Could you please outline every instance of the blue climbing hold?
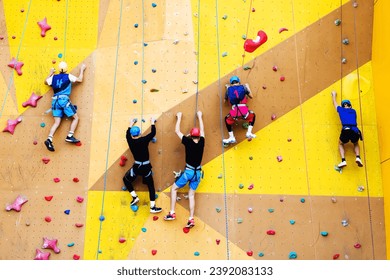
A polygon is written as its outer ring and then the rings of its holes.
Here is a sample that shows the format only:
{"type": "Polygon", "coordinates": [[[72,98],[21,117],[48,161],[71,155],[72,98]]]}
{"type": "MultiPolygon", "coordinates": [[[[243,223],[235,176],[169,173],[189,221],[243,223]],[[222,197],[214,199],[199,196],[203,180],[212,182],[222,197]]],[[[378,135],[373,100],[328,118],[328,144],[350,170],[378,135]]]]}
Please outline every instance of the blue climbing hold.
{"type": "Polygon", "coordinates": [[[137,212],[138,210],[138,206],[137,205],[133,205],[130,207],[133,212],[137,212]]]}
{"type": "Polygon", "coordinates": [[[104,221],[105,219],[105,218],[102,214],[99,218],[100,221],[104,221]]]}
{"type": "Polygon", "coordinates": [[[156,143],[157,141],[156,137],[153,137],[152,139],[152,143],[156,143]]]}
{"type": "Polygon", "coordinates": [[[76,244],[74,242],[72,242],[66,245],[69,247],[72,247],[76,244]]]}
{"type": "Polygon", "coordinates": [[[158,198],[158,194],[156,192],[155,197],[156,200],[158,198]]]}
{"type": "Polygon", "coordinates": [[[70,214],[70,210],[68,209],[63,212],[68,215],[70,214]]]}
{"type": "Polygon", "coordinates": [[[325,237],[328,236],[328,232],[324,231],[323,232],[322,230],[321,235],[325,237]]]}
{"type": "Polygon", "coordinates": [[[42,128],[45,127],[45,123],[43,121],[40,125],[42,128]]]}
{"type": "Polygon", "coordinates": [[[122,191],[126,191],[127,189],[127,187],[126,186],[122,186],[121,190],[122,188],[122,191]]]}
{"type": "Polygon", "coordinates": [[[146,80],[142,80],[142,83],[145,84],[148,82],[146,80]]]}
{"type": "Polygon", "coordinates": [[[138,65],[138,61],[134,61],[134,65],[138,65]]]}
{"type": "Polygon", "coordinates": [[[297,253],[293,251],[289,253],[289,259],[296,259],[297,257],[297,253]]]}
{"type": "Polygon", "coordinates": [[[138,28],[138,23],[135,23],[134,26],[136,28],[138,28]]]}
{"type": "Polygon", "coordinates": [[[258,255],[259,257],[263,257],[264,255],[264,253],[263,252],[259,252],[258,255]]]}
{"type": "Polygon", "coordinates": [[[152,69],[152,73],[156,73],[157,70],[154,68],[152,69]]]}
{"type": "Polygon", "coordinates": [[[152,7],[154,8],[158,5],[156,3],[152,3],[152,7]]]}
{"type": "Polygon", "coordinates": [[[147,230],[147,229],[143,227],[142,229],[141,227],[142,232],[146,232],[147,230]]]}
{"type": "Polygon", "coordinates": [[[305,203],[305,199],[303,198],[301,198],[300,201],[301,203],[305,203]]]}
{"type": "Polygon", "coordinates": [[[137,100],[135,98],[133,101],[133,104],[136,104],[137,102],[137,100]]]}
{"type": "Polygon", "coordinates": [[[194,251],[194,256],[199,256],[200,254],[197,250],[195,253],[194,251]]]}
{"type": "Polygon", "coordinates": [[[295,224],[295,220],[291,220],[289,221],[291,225],[294,225],[295,224]]]}
{"type": "Polygon", "coordinates": [[[63,57],[62,53],[59,53],[58,56],[58,58],[62,58],[63,57]]]}

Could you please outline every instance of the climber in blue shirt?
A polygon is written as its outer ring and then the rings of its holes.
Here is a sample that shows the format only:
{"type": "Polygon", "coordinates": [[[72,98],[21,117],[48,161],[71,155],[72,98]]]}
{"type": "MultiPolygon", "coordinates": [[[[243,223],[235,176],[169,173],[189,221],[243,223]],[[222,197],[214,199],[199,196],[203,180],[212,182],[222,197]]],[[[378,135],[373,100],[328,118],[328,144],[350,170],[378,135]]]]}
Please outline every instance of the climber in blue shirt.
{"type": "Polygon", "coordinates": [[[353,143],[356,156],[355,161],[359,167],[363,167],[363,164],[360,155],[359,139],[363,140],[361,132],[357,126],[357,116],[356,112],[352,107],[350,100],[342,100],[341,106],[337,103],[336,98],[337,93],[334,91],[331,92],[333,103],[339,115],[342,126],[342,128],[339,139],[339,150],[342,161],[337,166],[341,168],[347,165],[345,158],[345,152],[344,145],[351,141],[353,143]]]}

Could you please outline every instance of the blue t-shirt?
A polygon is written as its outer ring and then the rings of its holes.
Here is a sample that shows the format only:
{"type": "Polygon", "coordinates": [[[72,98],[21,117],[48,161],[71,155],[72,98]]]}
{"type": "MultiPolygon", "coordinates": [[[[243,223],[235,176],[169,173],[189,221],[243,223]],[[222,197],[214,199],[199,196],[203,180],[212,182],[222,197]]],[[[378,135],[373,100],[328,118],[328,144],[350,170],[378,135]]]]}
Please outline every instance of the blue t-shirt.
{"type": "Polygon", "coordinates": [[[341,122],[343,126],[349,126],[347,125],[353,126],[357,126],[357,115],[355,110],[351,108],[344,108],[340,106],[338,106],[337,109],[341,122]]]}

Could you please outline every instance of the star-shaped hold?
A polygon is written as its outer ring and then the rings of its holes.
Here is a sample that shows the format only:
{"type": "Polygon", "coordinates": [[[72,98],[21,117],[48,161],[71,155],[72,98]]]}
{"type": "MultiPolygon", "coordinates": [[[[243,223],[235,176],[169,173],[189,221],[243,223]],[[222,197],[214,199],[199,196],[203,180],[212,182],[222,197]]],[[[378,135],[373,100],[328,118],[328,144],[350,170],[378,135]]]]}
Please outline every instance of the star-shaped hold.
{"type": "Polygon", "coordinates": [[[12,204],[6,206],[6,210],[9,211],[14,210],[18,212],[20,212],[23,204],[27,202],[28,201],[27,197],[23,196],[24,195],[19,195],[12,204]]]}
{"type": "Polygon", "coordinates": [[[38,95],[34,93],[32,93],[30,97],[27,101],[23,102],[22,105],[24,107],[30,106],[32,107],[36,107],[37,105],[38,100],[42,98],[42,96],[40,95],[38,95]]]}
{"type": "Polygon", "coordinates": [[[43,252],[38,249],[36,249],[36,255],[34,259],[35,260],[48,260],[51,254],[50,252],[43,252]]]}
{"type": "Polygon", "coordinates": [[[14,120],[9,120],[7,121],[7,125],[3,130],[3,132],[8,132],[12,134],[14,134],[15,129],[16,125],[20,123],[22,120],[22,118],[20,117],[14,120]]]}
{"type": "Polygon", "coordinates": [[[17,73],[19,76],[22,75],[22,69],[21,69],[24,64],[23,62],[18,61],[13,57],[11,61],[9,62],[8,66],[11,68],[15,69],[17,73]]]}
{"type": "Polygon", "coordinates": [[[57,244],[58,240],[56,239],[49,239],[45,237],[43,239],[44,241],[42,247],[44,249],[52,249],[56,254],[60,253],[60,249],[57,246],[57,244]]]}
{"type": "Polygon", "coordinates": [[[51,26],[47,24],[47,18],[45,17],[44,19],[38,22],[38,24],[41,30],[41,36],[44,37],[46,36],[46,31],[50,30],[51,28],[51,26]]]}

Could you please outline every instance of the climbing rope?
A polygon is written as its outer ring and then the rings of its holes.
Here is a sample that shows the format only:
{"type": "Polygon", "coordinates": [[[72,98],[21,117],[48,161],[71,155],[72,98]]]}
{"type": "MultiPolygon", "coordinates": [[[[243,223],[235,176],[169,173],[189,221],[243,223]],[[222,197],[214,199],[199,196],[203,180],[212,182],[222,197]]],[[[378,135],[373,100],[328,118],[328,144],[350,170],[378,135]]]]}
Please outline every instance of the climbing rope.
{"type": "Polygon", "coordinates": [[[104,214],[103,216],[104,210],[105,198],[107,183],[107,175],[108,171],[109,157],[111,142],[111,138],[112,124],[114,108],[115,101],[116,83],[118,68],[119,55],[120,41],[121,28],[122,18],[123,4],[123,0],[120,0],[120,11],[119,22],[117,32],[117,37],[116,54],[114,68],[115,66],[114,73],[113,81],[113,86],[111,94],[111,100],[110,119],[108,135],[105,170],[104,173],[104,178],[101,208],[100,215],[100,222],[97,247],[96,258],[98,261],[100,252],[100,242],[101,238],[102,226],[104,219],[104,214]]]}
{"type": "MultiPolygon", "coordinates": [[[[221,135],[225,134],[224,133],[224,123],[223,108],[224,100],[223,102],[224,97],[222,92],[223,88],[221,84],[221,66],[220,55],[221,57],[220,51],[219,28],[218,2],[218,0],[216,0],[216,43],[218,62],[217,60],[218,70],[218,88],[220,99],[220,127],[221,135]]],[[[223,178],[224,196],[224,203],[225,221],[226,243],[226,248],[227,260],[230,260],[229,235],[228,216],[227,193],[226,178],[225,158],[224,153],[225,147],[221,143],[221,155],[222,173],[224,174],[223,178]]]]}
{"type": "MultiPolygon", "coordinates": [[[[253,0],[251,0],[250,3],[248,11],[248,15],[247,26],[245,34],[245,39],[249,38],[248,37],[249,28],[252,11],[252,8],[253,0]]],[[[244,49],[242,57],[242,61],[241,65],[242,67],[244,66],[245,56],[245,51],[244,49]]]]}
{"type": "Polygon", "coordinates": [[[66,61],[66,48],[67,36],[68,20],[68,0],[66,0],[65,6],[66,4],[65,13],[65,20],[64,37],[64,46],[62,58],[63,61],[66,61]]]}
{"type": "Polygon", "coordinates": [[[194,122],[194,126],[196,126],[197,117],[198,105],[199,90],[200,76],[200,70],[199,72],[200,66],[200,33],[200,10],[201,12],[200,5],[200,0],[198,0],[198,9],[197,13],[198,17],[197,30],[198,35],[197,40],[197,73],[196,88],[195,107],[194,122]]]}
{"type": "MultiPolygon", "coordinates": [[[[20,52],[26,29],[26,28],[28,21],[28,17],[29,17],[32,0],[30,0],[28,6],[26,15],[24,23],[20,41],[19,42],[18,49],[15,58],[16,61],[18,61],[18,59],[20,52]]],[[[11,74],[8,84],[4,99],[2,106],[1,105],[0,117],[2,116],[5,108],[5,106],[9,93],[14,81],[14,72],[16,71],[12,71],[11,74]]]]}
{"type": "MultiPolygon", "coordinates": [[[[360,79],[359,62],[357,33],[356,18],[357,20],[356,12],[356,8],[353,9],[354,23],[354,31],[355,51],[356,67],[358,87],[359,108],[360,112],[360,125],[362,133],[363,137],[364,136],[364,132],[363,119],[362,115],[363,109],[361,99],[361,90],[360,79]]],[[[370,228],[372,248],[372,256],[374,260],[375,258],[375,250],[374,241],[373,228],[372,215],[371,213],[372,211],[370,195],[370,191],[368,177],[367,166],[368,165],[364,164],[365,177],[367,194],[368,216],[369,216],[370,228]]],[[[365,159],[367,158],[366,156],[365,145],[361,145],[361,150],[363,150],[363,154],[365,159]]]]}
{"type": "Polygon", "coordinates": [[[144,61],[145,59],[145,24],[144,26],[145,20],[145,13],[144,0],[142,0],[142,46],[142,55],[141,72],[142,79],[141,88],[141,118],[140,127],[142,132],[143,117],[144,115],[144,84],[146,83],[145,76],[145,69],[144,71],[145,65],[144,61]]]}

